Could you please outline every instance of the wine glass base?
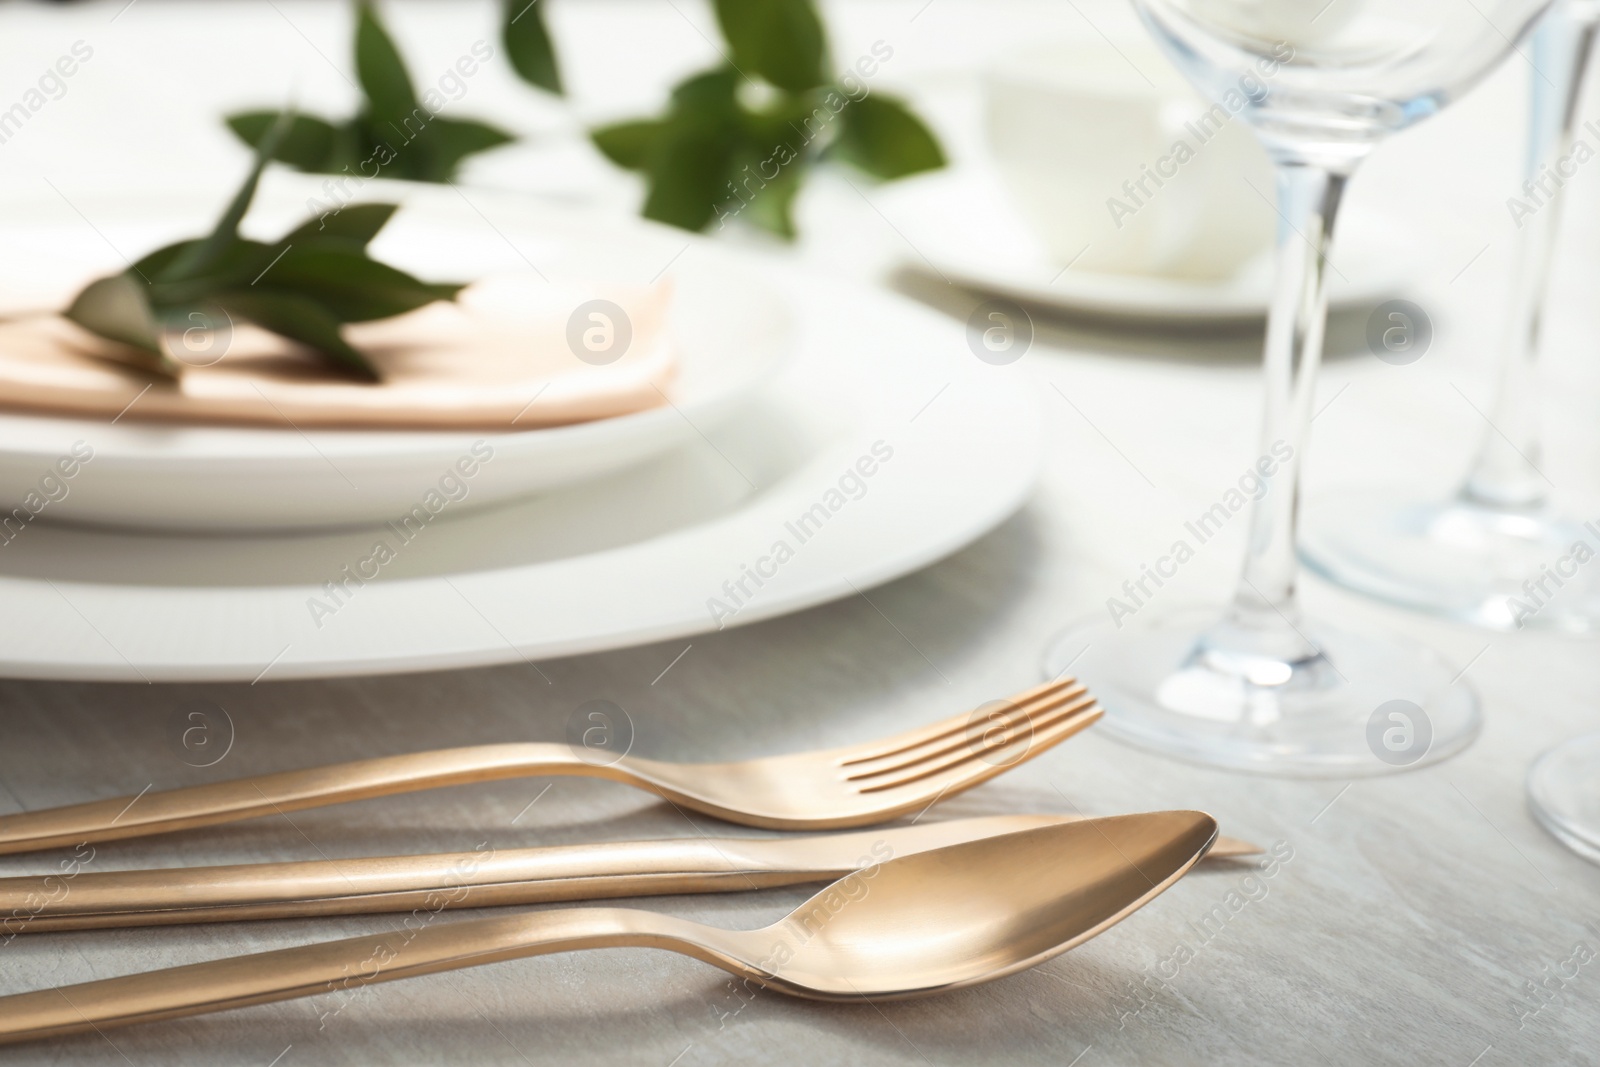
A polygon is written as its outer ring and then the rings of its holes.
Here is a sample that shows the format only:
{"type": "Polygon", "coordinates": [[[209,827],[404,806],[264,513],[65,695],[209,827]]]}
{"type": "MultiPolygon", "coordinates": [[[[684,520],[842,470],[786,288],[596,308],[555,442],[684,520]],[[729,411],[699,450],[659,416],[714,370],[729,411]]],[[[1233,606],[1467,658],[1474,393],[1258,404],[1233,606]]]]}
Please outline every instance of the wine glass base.
{"type": "Polygon", "coordinates": [[[1050,644],[1045,661],[1046,676],[1075,675],[1098,698],[1106,713],[1098,729],[1133,745],[1192,762],[1278,776],[1350,778],[1402,771],[1438,762],[1465,749],[1478,734],[1480,719],[1476,694],[1440,656],[1426,647],[1398,639],[1369,637],[1310,622],[1299,627],[1322,654],[1301,659],[1229,655],[1202,643],[1202,636],[1217,620],[1217,611],[1194,609],[1143,625],[1125,619],[1121,627],[1099,620],[1072,627],[1050,644]]]}
{"type": "Polygon", "coordinates": [[[1578,854],[1595,863],[1600,863],[1600,733],[1576,738],[1548,751],[1533,764],[1528,777],[1528,797],[1531,810],[1538,820],[1551,834],[1578,854]]]}
{"type": "Polygon", "coordinates": [[[1600,632],[1600,531],[1547,509],[1518,510],[1487,507],[1462,499],[1425,503],[1352,493],[1313,500],[1303,528],[1299,554],[1310,571],[1344,588],[1398,605],[1495,630],[1539,629],[1581,633],[1600,632]]]}

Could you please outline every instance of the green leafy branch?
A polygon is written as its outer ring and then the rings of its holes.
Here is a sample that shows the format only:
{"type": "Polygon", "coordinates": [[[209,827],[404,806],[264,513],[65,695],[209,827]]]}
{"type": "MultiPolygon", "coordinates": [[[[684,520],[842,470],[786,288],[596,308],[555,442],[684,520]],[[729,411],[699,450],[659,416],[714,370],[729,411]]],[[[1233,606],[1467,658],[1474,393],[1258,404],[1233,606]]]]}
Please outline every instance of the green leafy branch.
{"type": "Polygon", "coordinates": [[[862,57],[856,68],[831,78],[825,30],[810,0],[714,0],[715,15],[730,49],[726,64],[688,78],[673,89],[667,111],[659,117],[622,122],[590,131],[595,144],[614,164],[642,173],[649,187],[642,213],[647,217],[694,231],[739,215],[787,239],[795,235],[791,206],[811,165],[830,158],[846,162],[876,178],[889,180],[944,166],[945,157],[933,133],[899,100],[866,87],[865,80],[892,51],[862,57]]]}
{"type": "MultiPolygon", "coordinates": [[[[364,101],[355,116],[341,122],[297,114],[274,152],[277,159],[302,171],[318,173],[352,173],[368,179],[379,175],[428,182],[449,182],[465,157],[512,142],[513,136],[487,123],[440,115],[447,101],[440,88],[429,87],[419,96],[401,55],[370,0],[358,0],[354,51],[355,69],[364,101]]],[[[562,91],[559,68],[538,0],[505,0],[501,39],[514,70],[526,81],[556,94],[562,91]]],[[[256,147],[284,114],[276,111],[252,111],[231,115],[226,121],[237,137],[256,147]]],[[[451,76],[463,76],[493,53],[474,49],[475,58],[464,56],[451,76]]]]}
{"type": "Polygon", "coordinates": [[[564,89],[551,37],[544,19],[544,6],[540,0],[505,0],[502,19],[502,42],[514,70],[523,80],[536,87],[560,96],[564,89]]]}
{"type": "Polygon", "coordinates": [[[294,127],[295,115],[284,115],[261,141],[253,169],[209,235],[172,244],[146,255],[123,272],[96,280],[79,293],[64,315],[91,332],[124,346],[119,355],[149,372],[174,377],[183,371],[166,338],[194,321],[215,324],[241,319],[303,344],[351,376],[372,382],[379,378],[372,365],[341,336],[342,324],[388,318],[439,300],[453,300],[463,285],[426,283],[369,257],[367,247],[397,209],[397,205],[376,203],[345,206],[341,211],[310,219],[273,243],[242,239],[238,229],[253,200],[262,172],[294,127]]]}

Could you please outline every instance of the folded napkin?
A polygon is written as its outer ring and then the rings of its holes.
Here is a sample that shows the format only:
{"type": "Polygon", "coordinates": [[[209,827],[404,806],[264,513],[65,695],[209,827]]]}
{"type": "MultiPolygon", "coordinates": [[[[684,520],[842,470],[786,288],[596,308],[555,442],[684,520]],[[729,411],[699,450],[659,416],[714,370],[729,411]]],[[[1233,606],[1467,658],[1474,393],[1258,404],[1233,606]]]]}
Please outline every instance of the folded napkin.
{"type": "Polygon", "coordinates": [[[437,302],[395,318],[348,325],[343,334],[379,371],[382,381],[373,385],[343,379],[294,343],[241,321],[211,338],[199,354],[184,354],[185,371],[175,382],[114,361],[117,345],[52,314],[0,320],[0,404],[13,409],[175,423],[229,423],[302,428],[529,428],[597,420],[661,405],[677,370],[677,356],[667,332],[670,283],[643,289],[588,289],[552,284],[530,273],[488,276],[463,290],[456,302],[437,302]]]}

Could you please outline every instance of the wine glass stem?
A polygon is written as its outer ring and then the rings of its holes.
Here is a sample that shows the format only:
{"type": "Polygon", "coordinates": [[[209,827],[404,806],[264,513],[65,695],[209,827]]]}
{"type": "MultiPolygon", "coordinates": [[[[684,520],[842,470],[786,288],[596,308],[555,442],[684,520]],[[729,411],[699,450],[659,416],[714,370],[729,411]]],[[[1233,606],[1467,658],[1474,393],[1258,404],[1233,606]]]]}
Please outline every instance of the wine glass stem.
{"type": "Polygon", "coordinates": [[[1267,484],[1267,491],[1254,501],[1250,517],[1249,540],[1243,575],[1223,624],[1236,647],[1242,639],[1254,647],[1240,651],[1291,659],[1309,658],[1316,651],[1298,631],[1296,538],[1300,471],[1309,432],[1316,377],[1321,358],[1326,323],[1328,278],[1332,267],[1327,257],[1333,224],[1348,176],[1300,160],[1282,159],[1276,169],[1280,222],[1277,232],[1277,277],[1267,325],[1264,355],[1265,383],[1264,417],[1256,470],[1267,484]]]}
{"type": "Polygon", "coordinates": [[[1539,467],[1541,447],[1538,413],[1536,363],[1543,322],[1546,289],[1561,215],[1561,188],[1574,167],[1567,159],[1573,148],[1582,87],[1594,44],[1597,12],[1594,3],[1576,2],[1555,6],[1541,23],[1534,37],[1525,184],[1510,204],[1518,229],[1505,340],[1499,359],[1493,400],[1486,414],[1489,423],[1461,494],[1473,503],[1502,508],[1535,508],[1546,502],[1549,484],[1539,467]]]}

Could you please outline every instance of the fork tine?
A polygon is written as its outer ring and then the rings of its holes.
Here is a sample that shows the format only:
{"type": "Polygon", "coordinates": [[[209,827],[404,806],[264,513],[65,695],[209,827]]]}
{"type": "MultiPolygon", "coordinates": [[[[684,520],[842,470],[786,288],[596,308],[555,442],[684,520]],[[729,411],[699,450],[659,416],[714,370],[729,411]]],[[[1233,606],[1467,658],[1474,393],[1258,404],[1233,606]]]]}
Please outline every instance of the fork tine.
{"type": "Polygon", "coordinates": [[[1000,716],[969,726],[958,735],[926,743],[918,749],[875,767],[856,767],[856,773],[847,776],[847,781],[859,781],[904,772],[940,759],[953,753],[1005,747],[990,740],[997,728],[1008,738],[1021,733],[1032,735],[1052,724],[1059,719],[1083,709],[1095,701],[1094,696],[1080,689],[1018,708],[1008,708],[1000,716]]]}
{"type": "Polygon", "coordinates": [[[1050,745],[1096,721],[1102,713],[1092,696],[1068,706],[1059,707],[1011,732],[1004,742],[956,746],[937,762],[925,760],[849,779],[863,792],[913,783],[947,772],[978,760],[1006,769],[1021,761],[1021,753],[1029,752],[1034,744],[1047,738],[1050,745]],[[887,781],[871,782],[891,776],[887,781]]]}
{"type": "Polygon", "coordinates": [[[1095,722],[1104,713],[1097,705],[1056,724],[1046,731],[1038,734],[1011,759],[980,759],[976,757],[952,761],[941,768],[927,769],[895,781],[881,782],[860,788],[862,795],[873,795],[895,793],[914,793],[919,797],[933,795],[938,799],[959,794],[1004,773],[1041,754],[1095,722]]]}
{"type": "Polygon", "coordinates": [[[1024,739],[1020,736],[1005,744],[986,750],[972,749],[933,767],[919,767],[895,779],[857,786],[861,794],[877,793],[920,784],[923,791],[934,784],[928,780],[944,775],[949,779],[939,791],[941,795],[963,791],[1039,755],[1098,720],[1104,711],[1092,699],[1088,704],[1062,716],[1052,718],[1050,722],[1024,739]],[[1020,746],[1020,750],[1013,759],[995,758],[1009,749],[1020,746]]]}
{"type": "MultiPolygon", "coordinates": [[[[903,753],[968,729],[974,711],[968,711],[919,728],[845,749],[852,757],[841,761],[841,767],[880,760],[903,753]]],[[[1068,677],[1025,690],[1003,701],[1009,707],[1022,707],[1070,688],[1083,689],[1076,679],[1068,677]]]]}
{"type": "Polygon", "coordinates": [[[952,797],[1020,765],[1051,749],[1074,734],[1096,723],[1104,712],[1099,705],[1092,705],[1076,715],[1058,722],[1037,734],[1018,750],[1016,757],[1005,760],[967,760],[952,766],[942,773],[911,780],[901,785],[901,789],[914,789],[926,794],[932,790],[937,797],[952,797]]]}

